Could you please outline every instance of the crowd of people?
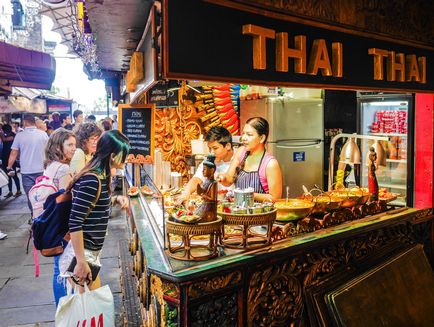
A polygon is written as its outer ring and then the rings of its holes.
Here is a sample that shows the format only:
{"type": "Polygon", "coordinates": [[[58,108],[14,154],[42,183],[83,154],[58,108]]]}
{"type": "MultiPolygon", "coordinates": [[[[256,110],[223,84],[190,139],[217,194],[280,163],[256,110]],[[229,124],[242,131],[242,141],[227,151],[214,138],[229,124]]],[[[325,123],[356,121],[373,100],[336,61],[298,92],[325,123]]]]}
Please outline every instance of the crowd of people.
{"type": "MultiPolygon", "coordinates": [[[[24,114],[22,127],[15,124],[2,123],[0,135],[2,147],[1,152],[2,168],[9,178],[8,192],[3,198],[17,197],[21,195],[21,184],[27,198],[31,216],[29,223],[43,212],[43,205],[37,205],[33,198],[29,198],[29,190],[42,179],[51,180],[56,189],[65,189],[72,192],[72,205],[71,216],[69,220],[72,246],[77,263],[73,273],[81,285],[85,280],[92,281],[91,289],[99,286],[99,276],[92,276],[87,260],[90,254],[98,260],[104,240],[111,206],[117,204],[124,208],[128,205],[128,199],[122,196],[112,196],[111,179],[115,172],[122,167],[129,150],[129,143],[127,138],[112,126],[115,120],[109,119],[96,123],[92,115],[84,119],[82,111],[73,112],[74,122],[67,116],[54,113],[49,123],[31,114],[24,114]],[[17,190],[13,194],[13,184],[17,190]]],[[[56,304],[61,296],[66,294],[65,284],[60,282],[59,257],[55,256],[54,264],[53,288],[56,304]]],[[[0,238],[4,239],[7,235],[0,231],[0,238]]]]}

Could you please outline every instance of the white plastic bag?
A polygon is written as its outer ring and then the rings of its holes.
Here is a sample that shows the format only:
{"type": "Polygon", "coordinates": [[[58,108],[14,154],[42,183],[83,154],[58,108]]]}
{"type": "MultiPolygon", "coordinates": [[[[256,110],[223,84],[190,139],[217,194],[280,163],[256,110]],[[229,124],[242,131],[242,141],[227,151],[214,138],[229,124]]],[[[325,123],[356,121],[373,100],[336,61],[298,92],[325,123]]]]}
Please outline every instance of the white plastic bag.
{"type": "Polygon", "coordinates": [[[71,241],[69,241],[62,254],[60,255],[59,260],[59,275],[64,278],[67,277],[71,277],[72,274],[67,271],[70,265],[72,260],[75,256],[74,250],[71,241]]]}
{"type": "Polygon", "coordinates": [[[73,326],[88,327],[92,326],[107,327],[114,327],[114,305],[113,296],[108,285],[106,285],[95,290],[90,291],[87,285],[85,285],[85,292],[80,295],[77,286],[73,295],[69,290],[67,295],[61,298],[55,316],[55,327],[69,327],[73,326]]]}
{"type": "Polygon", "coordinates": [[[9,179],[7,175],[4,171],[0,169],[0,188],[4,187],[4,186],[8,185],[8,181],[9,179]]]}

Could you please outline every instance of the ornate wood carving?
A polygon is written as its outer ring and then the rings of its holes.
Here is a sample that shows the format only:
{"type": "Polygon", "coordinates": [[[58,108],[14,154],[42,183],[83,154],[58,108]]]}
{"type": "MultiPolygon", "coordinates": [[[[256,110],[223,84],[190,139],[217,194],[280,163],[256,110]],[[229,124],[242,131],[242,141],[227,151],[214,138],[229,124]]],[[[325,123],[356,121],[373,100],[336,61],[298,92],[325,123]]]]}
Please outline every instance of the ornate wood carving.
{"type": "Polygon", "coordinates": [[[301,272],[301,268],[297,263],[297,258],[278,265],[273,265],[262,271],[256,272],[251,276],[248,297],[248,308],[249,326],[283,326],[289,319],[294,320],[300,315],[303,307],[302,301],[302,286],[297,277],[301,272]]]}
{"type": "Polygon", "coordinates": [[[163,160],[170,161],[172,170],[180,172],[184,177],[188,176],[187,167],[185,160],[185,156],[191,153],[191,145],[190,140],[197,139],[202,132],[201,127],[197,121],[197,116],[195,107],[190,101],[182,98],[186,91],[183,85],[179,91],[179,107],[171,108],[157,109],[155,116],[155,147],[162,148],[163,160]]]}
{"type": "Polygon", "coordinates": [[[353,1],[343,0],[334,0],[332,6],[329,0],[306,0],[302,1],[288,0],[235,0],[231,2],[236,2],[268,9],[283,13],[314,20],[328,23],[366,32],[377,33],[390,36],[401,40],[416,41],[430,46],[434,46],[434,22],[427,13],[434,12],[434,2],[425,0],[404,0],[400,1],[390,0],[357,0],[353,1]]]}
{"type": "Polygon", "coordinates": [[[237,297],[236,293],[231,293],[231,294],[214,299],[201,304],[199,306],[191,308],[189,325],[193,327],[211,326],[230,327],[234,327],[238,325],[237,321],[238,313],[237,297]]]}
{"type": "Polygon", "coordinates": [[[235,285],[241,281],[242,277],[242,273],[239,271],[235,271],[224,275],[217,276],[212,278],[206,278],[199,281],[188,286],[188,296],[191,298],[197,298],[202,296],[206,294],[206,293],[210,293],[229,286],[235,285]]]}
{"type": "Polygon", "coordinates": [[[400,244],[414,242],[411,237],[413,229],[412,224],[406,223],[400,225],[389,227],[382,230],[376,230],[355,238],[349,239],[309,252],[300,254],[288,260],[271,265],[269,264],[263,266],[251,275],[248,293],[248,308],[249,326],[286,326],[303,321],[303,315],[304,311],[302,297],[304,289],[317,285],[337,269],[344,266],[354,270],[354,264],[372,254],[377,253],[391,246],[396,246],[400,244]]]}

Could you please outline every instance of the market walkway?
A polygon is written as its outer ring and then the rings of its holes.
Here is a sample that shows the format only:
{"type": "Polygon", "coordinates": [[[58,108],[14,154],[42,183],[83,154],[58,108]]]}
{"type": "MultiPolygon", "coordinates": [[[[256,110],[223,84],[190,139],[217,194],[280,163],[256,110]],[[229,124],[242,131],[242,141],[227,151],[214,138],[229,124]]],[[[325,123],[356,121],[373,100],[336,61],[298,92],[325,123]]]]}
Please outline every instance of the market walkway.
{"type": "MultiPolygon", "coordinates": [[[[34,274],[33,254],[31,250],[27,256],[25,251],[28,235],[29,226],[27,222],[30,215],[24,195],[19,197],[0,201],[0,230],[8,234],[6,240],[0,240],[0,327],[18,326],[23,327],[37,326],[41,327],[54,326],[55,307],[52,292],[52,272],[53,268],[52,259],[39,256],[40,262],[40,277],[35,279],[34,274]]],[[[114,213],[109,225],[109,230],[102,253],[102,266],[101,275],[102,283],[108,283],[114,295],[117,326],[122,326],[122,295],[120,285],[119,251],[118,246],[119,240],[127,238],[127,229],[124,216],[114,213]]]]}

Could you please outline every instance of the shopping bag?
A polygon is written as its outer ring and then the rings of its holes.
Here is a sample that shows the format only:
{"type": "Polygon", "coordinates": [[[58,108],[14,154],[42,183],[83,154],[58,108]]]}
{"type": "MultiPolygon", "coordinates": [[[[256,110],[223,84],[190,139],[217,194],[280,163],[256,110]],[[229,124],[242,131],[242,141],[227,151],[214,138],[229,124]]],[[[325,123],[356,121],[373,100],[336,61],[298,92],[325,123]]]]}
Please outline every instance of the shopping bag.
{"type": "Polygon", "coordinates": [[[77,287],[76,287],[73,295],[69,287],[68,294],[60,299],[55,318],[55,327],[114,327],[114,305],[113,296],[111,292],[110,287],[106,285],[95,290],[90,291],[87,285],[85,285],[85,291],[80,295],[77,287]]]}

